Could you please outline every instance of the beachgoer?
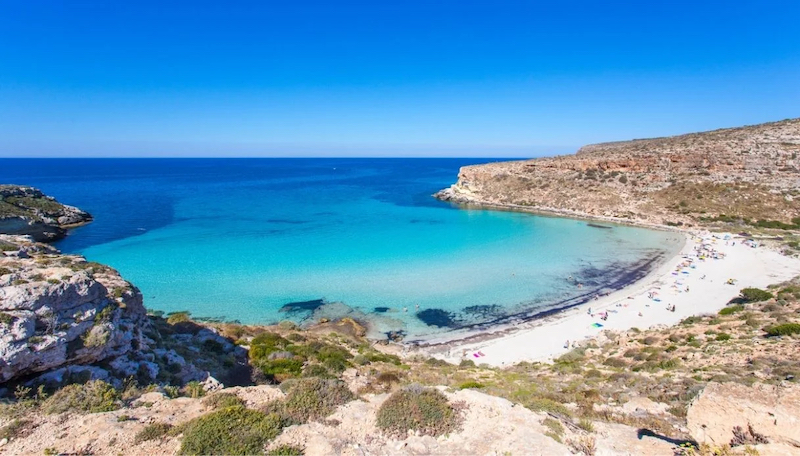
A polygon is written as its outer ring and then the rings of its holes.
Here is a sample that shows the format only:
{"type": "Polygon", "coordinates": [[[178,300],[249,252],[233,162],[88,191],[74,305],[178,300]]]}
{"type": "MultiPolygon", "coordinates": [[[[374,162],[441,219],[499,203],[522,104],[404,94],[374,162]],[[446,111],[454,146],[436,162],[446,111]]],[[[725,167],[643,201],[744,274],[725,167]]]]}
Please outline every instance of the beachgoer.
{"type": "Polygon", "coordinates": [[[567,339],[564,345],[565,350],[566,349],[569,348],[570,344],[570,341],[568,340],[567,339]]]}

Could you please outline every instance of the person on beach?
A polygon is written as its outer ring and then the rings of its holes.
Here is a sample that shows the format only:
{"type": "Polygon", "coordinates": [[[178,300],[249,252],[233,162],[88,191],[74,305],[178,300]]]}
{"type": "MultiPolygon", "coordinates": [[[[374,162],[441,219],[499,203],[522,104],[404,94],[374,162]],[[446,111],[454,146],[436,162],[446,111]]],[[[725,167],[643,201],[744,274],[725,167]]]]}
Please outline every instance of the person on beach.
{"type": "Polygon", "coordinates": [[[564,345],[564,348],[567,349],[570,347],[570,341],[568,340],[567,339],[564,345]]]}

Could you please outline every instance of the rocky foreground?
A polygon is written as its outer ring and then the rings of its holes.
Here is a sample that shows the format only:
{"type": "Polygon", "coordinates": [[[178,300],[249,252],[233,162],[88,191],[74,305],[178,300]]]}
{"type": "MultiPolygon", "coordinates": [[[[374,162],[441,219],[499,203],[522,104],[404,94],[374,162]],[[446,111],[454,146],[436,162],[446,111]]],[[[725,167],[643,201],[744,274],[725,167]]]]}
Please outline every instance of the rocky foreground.
{"type": "Polygon", "coordinates": [[[670,137],[588,145],[571,155],[468,166],[461,168],[457,183],[435,195],[441,199],[458,203],[501,206],[560,214],[607,218],[625,221],[662,225],[707,226],[715,222],[739,222],[745,225],[795,229],[800,227],[800,118],[777,122],[670,137]]]}
{"type": "Polygon", "coordinates": [[[15,185],[0,185],[0,233],[32,236],[36,241],[49,242],[63,238],[66,234],[68,228],[87,223],[92,220],[92,215],[75,207],[62,204],[35,188],[15,185]]]}

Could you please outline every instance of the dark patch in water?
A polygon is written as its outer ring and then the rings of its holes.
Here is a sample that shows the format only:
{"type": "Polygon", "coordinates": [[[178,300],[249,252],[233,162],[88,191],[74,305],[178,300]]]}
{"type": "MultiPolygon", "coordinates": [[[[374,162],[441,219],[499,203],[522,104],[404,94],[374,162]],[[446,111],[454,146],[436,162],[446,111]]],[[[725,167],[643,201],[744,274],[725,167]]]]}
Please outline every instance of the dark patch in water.
{"type": "Polygon", "coordinates": [[[427,309],[416,313],[416,316],[427,325],[430,326],[453,328],[458,328],[459,326],[453,313],[440,309],[427,309]]]}
{"type": "Polygon", "coordinates": [[[503,314],[503,308],[498,305],[474,305],[463,308],[464,313],[480,317],[482,318],[495,317],[503,314]]]}
{"type": "Polygon", "coordinates": [[[613,229],[613,227],[609,226],[600,225],[592,223],[587,223],[587,226],[594,228],[605,229],[613,229]]]}
{"type": "Polygon", "coordinates": [[[374,310],[377,313],[385,313],[389,311],[391,309],[388,307],[375,307],[374,310]]]}
{"type": "Polygon", "coordinates": [[[385,332],[387,339],[391,341],[399,342],[403,340],[406,336],[407,335],[406,331],[402,330],[394,330],[386,332],[385,332]]]}
{"type": "MultiPolygon", "coordinates": [[[[632,263],[616,262],[601,270],[590,266],[580,271],[576,276],[579,277],[585,273],[589,275],[600,276],[592,283],[603,284],[598,287],[588,287],[584,281],[583,293],[573,297],[556,302],[544,309],[540,307],[529,308],[522,311],[498,316],[476,323],[460,323],[447,312],[437,309],[432,310],[434,317],[442,314],[441,319],[450,323],[450,328],[456,329],[483,330],[502,324],[517,324],[548,317],[568,309],[591,301],[596,295],[608,293],[618,290],[645,277],[655,266],[660,265],[666,252],[652,251],[649,257],[632,263]]],[[[416,345],[428,345],[424,342],[411,340],[407,342],[416,345]]],[[[428,322],[420,317],[422,321],[428,322]]]]}
{"type": "Polygon", "coordinates": [[[291,302],[286,304],[279,309],[279,311],[288,313],[293,314],[305,312],[313,312],[324,305],[325,305],[324,299],[319,299],[315,300],[296,302],[291,302]]]}

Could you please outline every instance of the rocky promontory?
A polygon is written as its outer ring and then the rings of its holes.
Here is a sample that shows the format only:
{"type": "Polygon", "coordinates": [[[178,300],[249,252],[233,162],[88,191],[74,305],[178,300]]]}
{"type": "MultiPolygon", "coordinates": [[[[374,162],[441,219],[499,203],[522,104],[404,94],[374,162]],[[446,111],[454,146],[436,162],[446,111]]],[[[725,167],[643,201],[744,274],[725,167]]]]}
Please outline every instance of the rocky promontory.
{"type": "Polygon", "coordinates": [[[75,255],[64,255],[51,246],[35,242],[28,236],[0,235],[0,367],[0,386],[23,382],[30,384],[67,384],[76,378],[105,380],[113,384],[121,384],[124,379],[132,377],[145,384],[158,381],[179,385],[191,381],[204,381],[211,376],[227,380],[236,375],[237,365],[245,363],[246,351],[208,328],[186,321],[176,325],[167,325],[163,319],[148,316],[139,290],[121,277],[116,270],[75,255]]]}
{"type": "Polygon", "coordinates": [[[8,234],[29,235],[39,242],[50,242],[63,238],[67,232],[67,228],[77,226],[92,221],[92,216],[88,213],[75,207],[61,204],[52,197],[46,195],[36,188],[16,185],[0,185],[0,233],[8,234]]]}
{"type": "Polygon", "coordinates": [[[460,203],[509,207],[549,213],[606,218],[663,225],[702,225],[715,221],[739,220],[746,223],[800,228],[800,120],[791,120],[670,137],[597,144],[582,147],[576,154],[519,161],[510,161],[462,167],[457,183],[435,195],[440,199],[460,203]]]}

